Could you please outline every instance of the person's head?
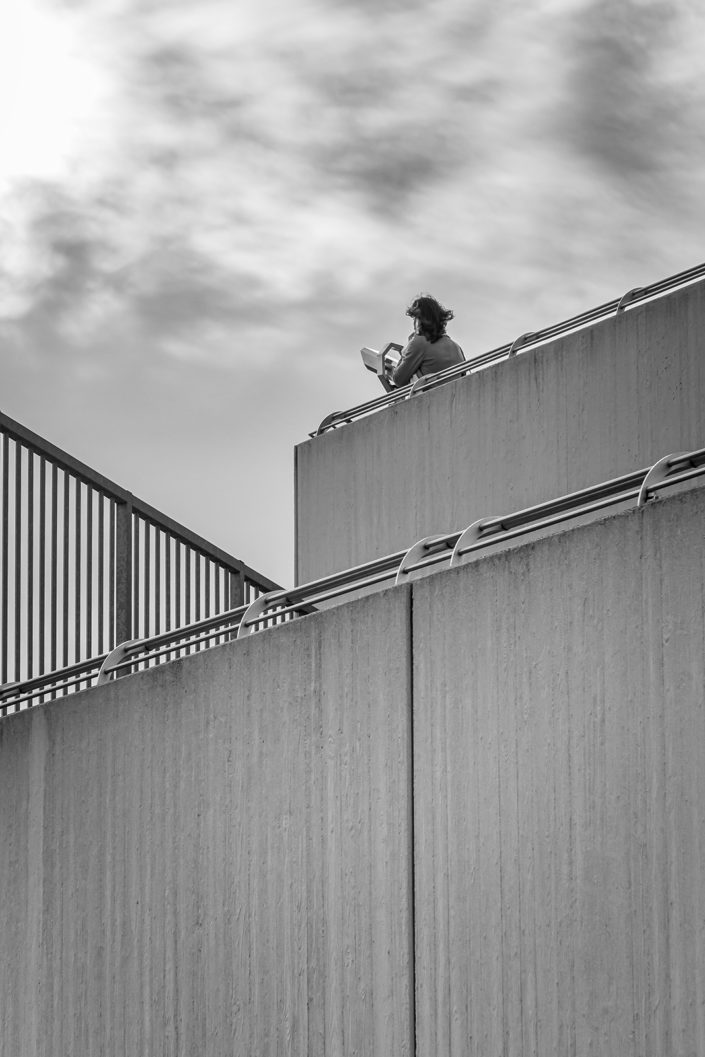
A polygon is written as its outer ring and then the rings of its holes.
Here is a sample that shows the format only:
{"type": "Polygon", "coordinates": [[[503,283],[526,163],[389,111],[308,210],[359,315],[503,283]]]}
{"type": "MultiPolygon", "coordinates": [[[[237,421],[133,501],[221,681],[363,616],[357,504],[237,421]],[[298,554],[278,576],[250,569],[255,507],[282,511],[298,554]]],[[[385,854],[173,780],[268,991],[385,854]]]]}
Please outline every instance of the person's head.
{"type": "Polygon", "coordinates": [[[447,322],[453,318],[454,314],[452,310],[444,308],[436,299],[429,295],[421,295],[414,300],[405,313],[416,321],[418,332],[432,343],[438,340],[445,332],[447,322]]]}

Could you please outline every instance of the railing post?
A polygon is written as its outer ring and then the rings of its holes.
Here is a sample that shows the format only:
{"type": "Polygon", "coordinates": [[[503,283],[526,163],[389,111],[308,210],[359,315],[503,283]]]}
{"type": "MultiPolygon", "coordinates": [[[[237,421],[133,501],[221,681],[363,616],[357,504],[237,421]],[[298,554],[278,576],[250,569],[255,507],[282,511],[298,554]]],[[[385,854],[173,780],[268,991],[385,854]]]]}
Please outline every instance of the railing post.
{"type": "Polygon", "coordinates": [[[231,571],[229,574],[229,608],[235,608],[244,604],[245,600],[244,579],[242,569],[236,572],[231,571]]]}
{"type": "Polygon", "coordinates": [[[116,646],[132,638],[132,520],[133,510],[132,503],[130,499],[117,502],[116,508],[115,577],[115,642],[111,645],[116,646]]]}

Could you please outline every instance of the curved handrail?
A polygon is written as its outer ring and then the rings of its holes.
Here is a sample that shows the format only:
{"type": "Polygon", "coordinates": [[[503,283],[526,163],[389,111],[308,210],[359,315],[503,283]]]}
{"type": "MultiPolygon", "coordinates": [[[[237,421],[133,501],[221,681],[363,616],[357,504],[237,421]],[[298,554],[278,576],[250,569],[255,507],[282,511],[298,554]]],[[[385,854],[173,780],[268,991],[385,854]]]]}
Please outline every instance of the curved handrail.
{"type": "Polygon", "coordinates": [[[678,452],[660,459],[651,466],[506,515],[479,519],[463,530],[428,537],[408,548],[290,589],[272,590],[251,603],[164,633],[121,644],[113,651],[21,683],[12,683],[0,688],[0,711],[26,704],[47,692],[100,682],[143,665],[152,665],[173,654],[198,648],[214,639],[232,640],[272,624],[314,611],[319,603],[389,581],[405,583],[412,572],[441,564],[455,568],[467,554],[612,506],[635,501],[641,508],[662,490],[705,474],[705,447],[684,453],[678,452]]]}
{"type": "Polygon", "coordinates": [[[515,357],[518,350],[525,351],[529,348],[569,332],[574,331],[611,316],[621,314],[626,310],[641,302],[661,295],[673,289],[690,283],[705,276],[705,262],[644,287],[633,288],[620,297],[540,330],[527,332],[513,341],[434,374],[428,384],[414,388],[413,382],[349,409],[330,413],[323,419],[317,429],[308,435],[312,438],[388,406],[417,392],[433,388],[451,379],[463,376],[489,364],[515,357]]]}

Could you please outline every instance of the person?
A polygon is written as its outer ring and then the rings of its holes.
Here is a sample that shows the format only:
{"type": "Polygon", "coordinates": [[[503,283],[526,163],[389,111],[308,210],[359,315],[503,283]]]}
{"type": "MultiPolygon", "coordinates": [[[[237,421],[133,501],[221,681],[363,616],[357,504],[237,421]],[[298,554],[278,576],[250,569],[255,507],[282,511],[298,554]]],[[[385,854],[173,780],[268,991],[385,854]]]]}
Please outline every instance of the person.
{"type": "Polygon", "coordinates": [[[446,325],[454,316],[452,310],[444,308],[436,299],[429,295],[419,295],[405,312],[414,320],[414,330],[402,352],[399,362],[391,374],[391,381],[397,387],[407,384],[415,374],[428,375],[445,369],[466,360],[462,349],[446,332],[446,325]]]}

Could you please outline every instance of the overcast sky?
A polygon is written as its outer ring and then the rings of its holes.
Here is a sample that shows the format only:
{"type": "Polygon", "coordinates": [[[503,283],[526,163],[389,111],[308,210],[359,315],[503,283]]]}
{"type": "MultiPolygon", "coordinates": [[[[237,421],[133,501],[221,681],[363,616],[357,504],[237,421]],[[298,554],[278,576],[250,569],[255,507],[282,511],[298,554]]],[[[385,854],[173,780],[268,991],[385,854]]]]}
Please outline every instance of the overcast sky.
{"type": "Polygon", "coordinates": [[[381,394],[377,381],[361,367],[358,348],[406,337],[405,305],[420,291],[431,292],[457,313],[450,331],[471,356],[705,260],[703,207],[705,166],[705,9],[700,0],[326,0],[6,0],[0,12],[0,409],[285,586],[293,578],[293,450],[328,412],[381,394]]]}

